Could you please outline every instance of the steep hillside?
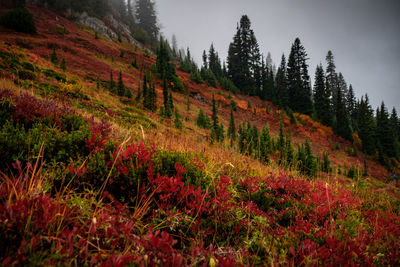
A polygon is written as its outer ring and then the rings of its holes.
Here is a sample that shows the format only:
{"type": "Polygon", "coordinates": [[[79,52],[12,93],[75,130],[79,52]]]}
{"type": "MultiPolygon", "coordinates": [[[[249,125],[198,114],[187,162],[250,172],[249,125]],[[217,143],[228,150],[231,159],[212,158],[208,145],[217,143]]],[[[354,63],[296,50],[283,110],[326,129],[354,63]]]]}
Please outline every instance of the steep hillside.
{"type": "MultiPolygon", "coordinates": [[[[177,74],[186,89],[181,92],[173,92],[173,103],[183,118],[183,129],[174,128],[174,120],[144,109],[139,101],[134,100],[143,84],[143,74],[153,69],[156,59],[152,54],[128,43],[108,40],[81,25],[70,21],[44,8],[32,7],[38,34],[21,34],[0,26],[0,145],[4,160],[1,164],[0,207],[1,238],[0,259],[4,265],[39,264],[113,265],[122,266],[132,262],[141,265],[225,265],[398,265],[400,257],[399,188],[390,182],[391,174],[371,157],[356,151],[358,146],[334,135],[331,129],[313,121],[309,116],[294,113],[292,118],[272,104],[253,97],[231,94],[223,89],[195,83],[187,73],[177,69],[177,74]],[[213,95],[219,104],[218,117],[227,129],[229,123],[232,98],[238,107],[234,114],[236,125],[249,122],[259,129],[268,124],[273,139],[278,141],[281,117],[285,134],[290,133],[293,144],[302,144],[309,139],[314,156],[323,162],[323,152],[329,152],[330,169],[327,173],[319,169],[315,177],[304,176],[297,168],[280,165],[279,149],[272,150],[270,163],[266,164],[249,155],[243,154],[227,140],[220,143],[210,143],[210,131],[197,126],[196,119],[200,109],[211,116],[213,95]],[[111,72],[117,85],[120,72],[124,84],[133,94],[134,98],[119,97],[108,90],[111,72]],[[65,70],[59,65],[65,59],[65,70]]],[[[163,104],[163,85],[157,74],[152,73],[156,88],[158,108],[163,104]]]]}

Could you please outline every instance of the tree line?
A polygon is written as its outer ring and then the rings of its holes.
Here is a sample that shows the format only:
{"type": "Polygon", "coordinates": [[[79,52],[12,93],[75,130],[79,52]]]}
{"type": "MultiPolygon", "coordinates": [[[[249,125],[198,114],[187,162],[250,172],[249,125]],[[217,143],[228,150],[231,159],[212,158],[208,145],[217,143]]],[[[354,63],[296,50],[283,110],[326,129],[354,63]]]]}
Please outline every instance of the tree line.
{"type": "Polygon", "coordinates": [[[400,160],[400,120],[394,107],[390,114],[384,103],[375,111],[371,107],[367,94],[357,99],[352,85],[347,83],[342,73],[336,70],[335,60],[332,51],[328,51],[326,58],[326,69],[321,64],[316,67],[313,86],[309,72],[307,53],[299,38],[294,39],[288,58],[283,53],[279,67],[275,70],[271,63],[270,54],[266,57],[261,54],[255,34],[251,27],[250,19],[245,15],[241,17],[232,41],[229,46],[226,62],[222,62],[212,44],[208,52],[203,51],[203,63],[200,69],[191,57],[188,48],[186,53],[179,51],[176,55],[179,61],[181,69],[189,73],[192,80],[200,83],[205,81],[208,85],[216,87],[218,82],[225,89],[231,92],[261,97],[261,99],[271,101],[289,114],[296,112],[306,114],[323,124],[332,128],[336,134],[350,141],[357,141],[353,139],[358,136],[362,143],[362,151],[370,155],[377,155],[381,163],[388,166],[390,157],[400,160]]]}

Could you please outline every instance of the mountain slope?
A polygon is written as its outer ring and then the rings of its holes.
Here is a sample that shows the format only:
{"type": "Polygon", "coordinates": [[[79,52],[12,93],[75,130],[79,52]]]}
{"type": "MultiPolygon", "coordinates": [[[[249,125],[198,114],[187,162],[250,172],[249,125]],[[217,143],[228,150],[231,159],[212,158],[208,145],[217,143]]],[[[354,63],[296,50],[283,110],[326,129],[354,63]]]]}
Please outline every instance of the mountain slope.
{"type": "MultiPolygon", "coordinates": [[[[95,33],[46,9],[31,7],[39,34],[22,34],[1,28],[0,43],[2,130],[2,148],[8,147],[10,157],[2,168],[1,200],[0,205],[3,239],[2,251],[1,258],[4,265],[14,263],[115,264],[134,262],[141,264],[181,265],[284,264],[307,265],[344,264],[398,264],[400,231],[398,189],[385,183],[389,173],[372,159],[367,157],[368,177],[347,178],[344,173],[353,166],[363,169],[363,155],[349,156],[346,150],[354,145],[334,135],[330,129],[314,122],[307,116],[295,114],[297,124],[291,124],[288,116],[284,115],[285,132],[291,131],[293,143],[304,143],[305,137],[311,141],[314,154],[321,159],[323,150],[329,152],[333,170],[331,174],[321,172],[313,179],[301,176],[297,170],[278,166],[279,152],[272,153],[273,163],[266,165],[231,148],[228,142],[210,145],[209,131],[199,128],[195,123],[199,108],[210,114],[213,93],[220,104],[218,115],[226,128],[229,122],[230,102],[228,92],[191,81],[188,74],[177,69],[178,75],[190,93],[190,110],[186,108],[186,94],[173,92],[175,106],[185,118],[183,131],[170,126],[174,121],[142,109],[134,100],[116,96],[107,90],[111,70],[116,83],[121,70],[124,84],[136,95],[145,69],[150,71],[156,60],[148,52],[126,43],[110,42],[101,37],[96,40],[95,33]],[[66,61],[66,71],[50,62],[53,51],[66,61]],[[137,61],[138,69],[131,65],[133,60],[137,61]]],[[[273,105],[253,97],[232,95],[239,107],[234,116],[237,122],[250,122],[260,128],[268,124],[273,136],[278,136],[281,112],[273,105]]],[[[154,75],[159,107],[163,101],[161,81],[154,75]]]]}

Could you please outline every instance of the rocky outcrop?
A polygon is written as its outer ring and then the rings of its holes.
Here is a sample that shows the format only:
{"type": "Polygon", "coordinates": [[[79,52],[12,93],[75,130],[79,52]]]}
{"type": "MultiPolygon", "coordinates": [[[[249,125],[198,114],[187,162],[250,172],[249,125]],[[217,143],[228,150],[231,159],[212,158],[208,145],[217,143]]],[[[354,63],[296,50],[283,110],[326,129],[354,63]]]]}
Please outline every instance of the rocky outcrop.
{"type": "Polygon", "coordinates": [[[122,39],[139,47],[143,47],[141,43],[137,42],[132,36],[132,33],[127,25],[119,22],[111,15],[106,16],[103,21],[97,18],[89,16],[86,12],[81,13],[76,13],[72,14],[77,20],[79,22],[110,40],[118,38],[118,32],[122,39]]]}

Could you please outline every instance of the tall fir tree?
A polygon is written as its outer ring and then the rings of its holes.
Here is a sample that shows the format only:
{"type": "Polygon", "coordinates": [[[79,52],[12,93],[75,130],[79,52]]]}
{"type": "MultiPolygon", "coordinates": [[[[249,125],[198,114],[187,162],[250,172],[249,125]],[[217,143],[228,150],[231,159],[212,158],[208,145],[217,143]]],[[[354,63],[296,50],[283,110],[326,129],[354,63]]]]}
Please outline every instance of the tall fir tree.
{"type": "Polygon", "coordinates": [[[346,139],[351,141],[353,140],[352,133],[352,129],[349,115],[346,108],[345,99],[343,99],[342,94],[343,94],[341,89],[339,89],[338,92],[337,96],[336,111],[336,123],[335,132],[340,136],[341,136],[346,139]]]}
{"type": "Polygon", "coordinates": [[[113,81],[113,76],[112,69],[110,72],[110,76],[109,89],[110,92],[115,94],[116,93],[115,84],[114,79],[113,81]]]}
{"type": "Polygon", "coordinates": [[[313,113],[313,105],[311,97],[311,93],[310,78],[308,74],[307,55],[305,49],[301,43],[299,38],[296,38],[292,46],[291,51],[288,62],[287,69],[288,84],[289,100],[289,107],[294,111],[310,115],[313,113]]]}
{"type": "Polygon", "coordinates": [[[372,107],[370,106],[369,101],[368,95],[362,96],[358,107],[357,120],[358,130],[358,134],[362,142],[362,148],[365,153],[372,155],[376,150],[375,130],[376,126],[372,107]]]}
{"type": "Polygon", "coordinates": [[[167,118],[171,118],[172,116],[172,111],[169,98],[169,92],[166,79],[164,77],[163,82],[163,98],[164,110],[164,114],[167,118]]]}
{"type": "Polygon", "coordinates": [[[332,118],[333,116],[331,108],[330,91],[326,88],[325,75],[322,65],[318,65],[316,69],[314,87],[314,104],[317,117],[321,122],[323,124],[328,126],[332,126],[332,118]]]}
{"type": "Polygon", "coordinates": [[[395,136],[393,131],[392,130],[391,123],[390,121],[388,112],[384,103],[385,102],[382,102],[380,108],[377,112],[376,116],[377,122],[376,133],[379,144],[382,146],[382,151],[385,156],[390,157],[394,157],[398,158],[396,147],[395,136]]]}
{"type": "Polygon", "coordinates": [[[277,99],[279,107],[282,109],[284,109],[289,106],[288,84],[287,80],[287,76],[286,59],[284,55],[282,55],[282,59],[275,78],[275,83],[277,95],[277,99]]]}
{"type": "Polygon", "coordinates": [[[327,68],[326,69],[326,84],[327,90],[329,90],[332,96],[332,104],[336,103],[337,93],[337,78],[336,67],[333,54],[331,50],[329,50],[326,57],[327,68]]]}
{"type": "Polygon", "coordinates": [[[258,42],[252,29],[250,20],[247,15],[243,15],[237,28],[237,31],[229,47],[227,60],[228,68],[228,75],[231,80],[239,89],[243,93],[251,95],[255,95],[257,90],[255,87],[254,77],[260,66],[260,55],[258,42]]]}
{"type": "Polygon", "coordinates": [[[155,5],[155,3],[151,0],[137,0],[136,3],[136,13],[137,23],[139,27],[146,31],[149,36],[154,40],[157,40],[159,32],[159,28],[157,20],[155,5]]]}
{"type": "Polygon", "coordinates": [[[230,138],[232,147],[233,143],[236,139],[236,129],[234,115],[232,106],[231,105],[230,116],[230,120],[227,132],[227,136],[230,138]]]}
{"type": "Polygon", "coordinates": [[[117,94],[120,96],[125,96],[125,88],[122,78],[122,73],[120,70],[119,77],[117,90],[117,94]]]}

